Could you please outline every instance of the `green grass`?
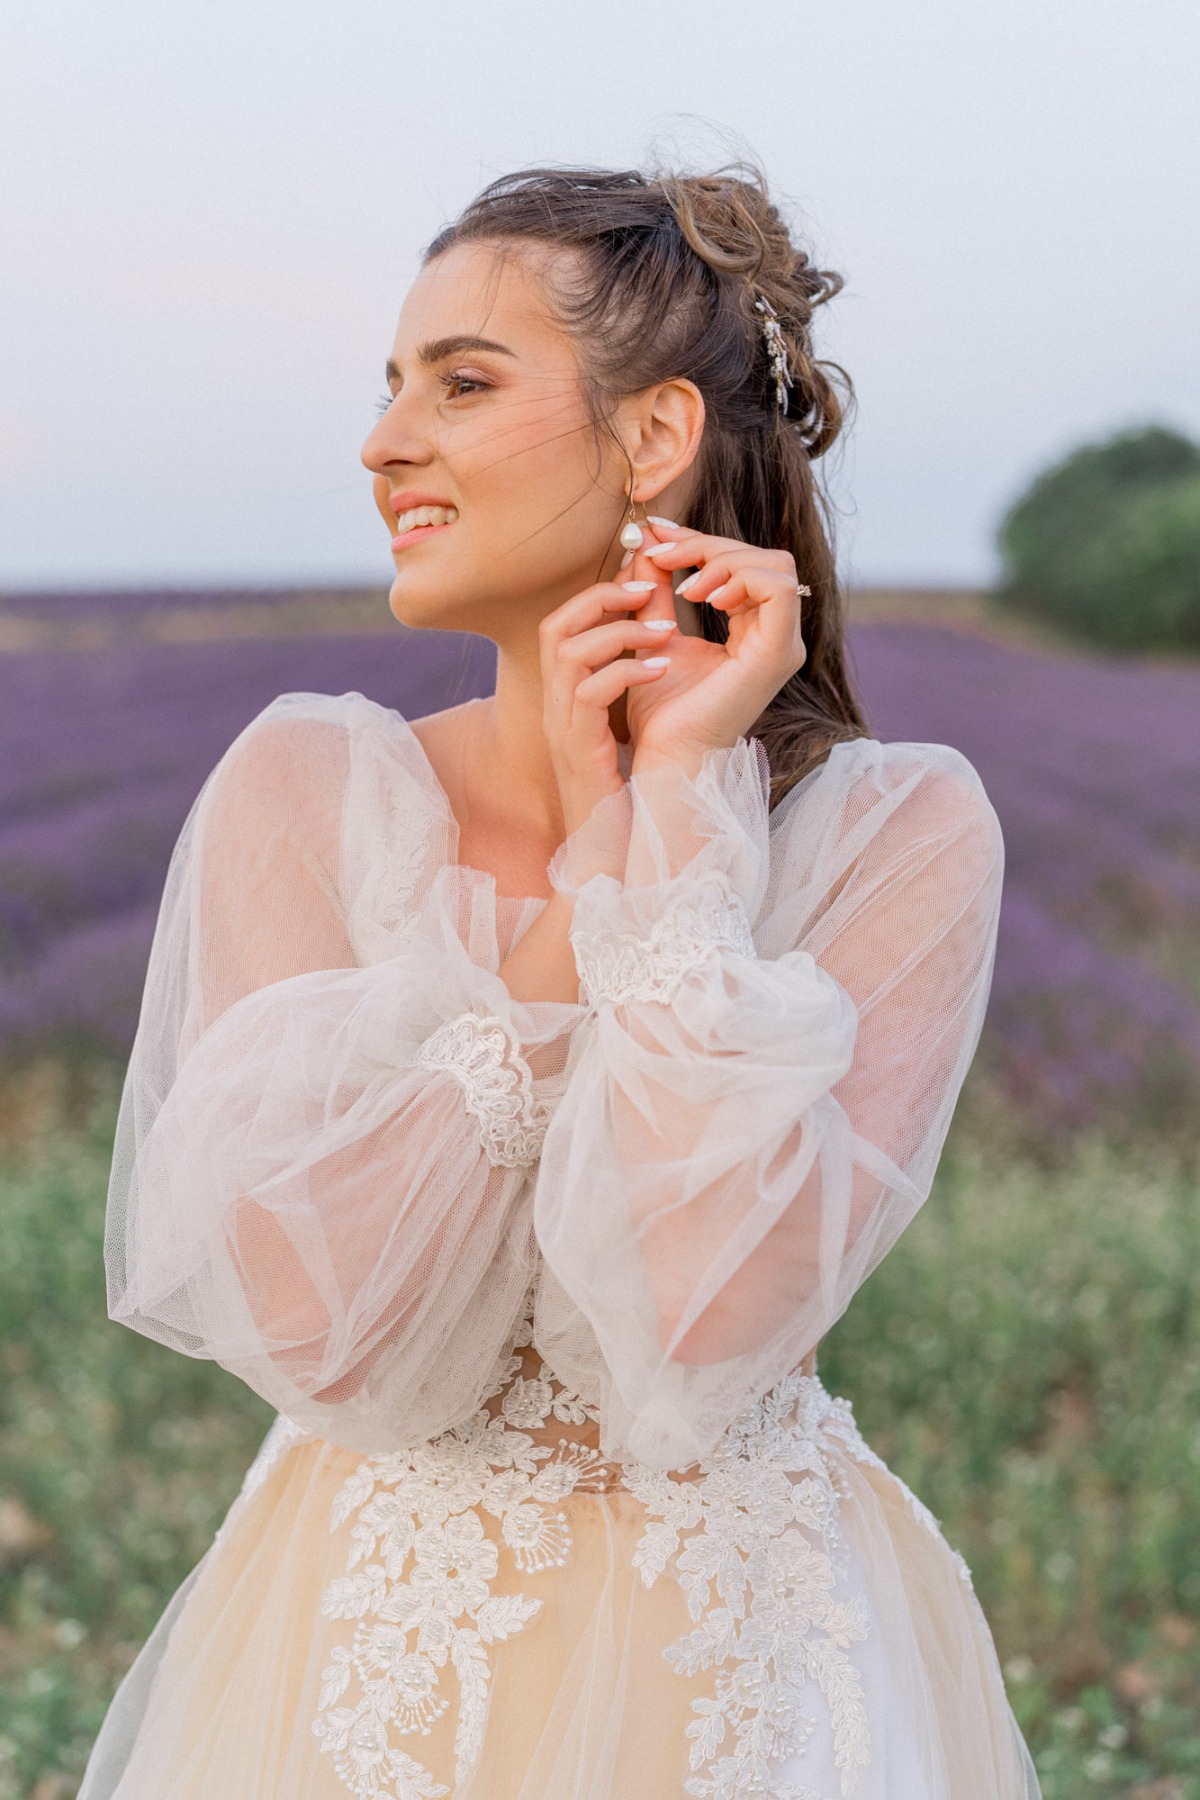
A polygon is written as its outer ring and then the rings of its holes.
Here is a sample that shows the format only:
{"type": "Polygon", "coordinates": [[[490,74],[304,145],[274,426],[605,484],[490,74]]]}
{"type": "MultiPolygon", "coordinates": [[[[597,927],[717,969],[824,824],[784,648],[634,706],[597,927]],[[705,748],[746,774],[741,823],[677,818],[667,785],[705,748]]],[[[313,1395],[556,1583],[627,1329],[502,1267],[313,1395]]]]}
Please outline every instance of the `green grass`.
{"type": "Polygon", "coordinates": [[[0,1156],[0,1666],[0,1799],[67,1800],[79,1776],[109,1698],[173,1589],[205,1550],[272,1416],[266,1405],[221,1369],[173,1353],[107,1321],[102,1266],[103,1211],[116,1096],[109,1081],[81,1105],[67,1106],[58,1092],[26,1094],[26,1111],[36,1116],[0,1156]]]}
{"type": "MultiPolygon", "coordinates": [[[[1093,1138],[1045,1155],[1003,1153],[1004,1112],[972,1107],[959,1113],[929,1205],[821,1349],[825,1385],[850,1397],[867,1438],[935,1511],[971,1564],[1049,1800],[1200,1800],[1200,1277],[1200,1176],[1154,1145],[1116,1150],[1093,1138]]],[[[205,1549],[271,1417],[266,1406],[220,1370],[172,1354],[106,1321],[102,1277],[103,1205],[116,1092],[111,1075],[71,1093],[47,1070],[0,1095],[0,1799],[69,1800],[110,1693],[176,1585],[205,1549]]]]}

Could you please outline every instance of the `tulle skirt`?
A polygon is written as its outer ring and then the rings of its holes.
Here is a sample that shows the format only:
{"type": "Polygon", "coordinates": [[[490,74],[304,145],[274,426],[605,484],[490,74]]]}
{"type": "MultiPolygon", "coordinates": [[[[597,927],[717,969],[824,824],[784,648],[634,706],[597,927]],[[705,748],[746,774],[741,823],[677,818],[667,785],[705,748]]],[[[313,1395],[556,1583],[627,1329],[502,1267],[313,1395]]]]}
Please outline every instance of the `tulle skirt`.
{"type": "Polygon", "coordinates": [[[615,1482],[586,1445],[563,1435],[552,1455],[518,1427],[546,1414],[550,1396],[519,1392],[505,1419],[484,1418],[403,1456],[367,1459],[278,1422],[211,1547],[176,1594],[115,1697],[90,1761],[79,1800],[676,1800],[1036,1800],[1038,1780],[1008,1703],[991,1636],[965,1567],[925,1508],[864,1444],[848,1406],[805,1377],[797,1426],[761,1419],[688,1480],[625,1466],[615,1482]]]}

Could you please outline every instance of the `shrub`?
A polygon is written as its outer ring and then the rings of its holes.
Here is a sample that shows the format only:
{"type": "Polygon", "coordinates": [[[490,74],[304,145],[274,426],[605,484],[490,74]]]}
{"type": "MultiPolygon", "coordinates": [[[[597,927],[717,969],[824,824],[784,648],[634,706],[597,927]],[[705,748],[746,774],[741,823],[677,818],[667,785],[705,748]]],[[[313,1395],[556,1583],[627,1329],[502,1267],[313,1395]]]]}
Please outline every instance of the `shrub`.
{"type": "Polygon", "coordinates": [[[998,540],[1006,569],[999,597],[1015,610],[1051,623],[1078,637],[1118,650],[1200,649],[1200,447],[1177,433],[1149,426],[1082,449],[1040,476],[1002,521],[998,540]]]}

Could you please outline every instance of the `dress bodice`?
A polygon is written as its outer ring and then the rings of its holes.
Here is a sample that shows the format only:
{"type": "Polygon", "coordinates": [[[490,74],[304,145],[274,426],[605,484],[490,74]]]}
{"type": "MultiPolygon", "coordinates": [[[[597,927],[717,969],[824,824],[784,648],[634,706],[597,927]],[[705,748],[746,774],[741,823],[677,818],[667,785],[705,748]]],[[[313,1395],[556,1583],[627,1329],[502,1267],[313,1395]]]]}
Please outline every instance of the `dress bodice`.
{"type": "MultiPolygon", "coordinates": [[[[533,1343],[535,1289],[531,1287],[520,1322],[497,1368],[495,1384],[483,1402],[483,1413],[501,1431],[518,1431],[529,1438],[535,1459],[566,1458],[581,1472],[574,1485],[603,1493],[625,1486],[628,1463],[602,1457],[600,1446],[600,1409],[563,1384],[533,1343]]],[[[746,1412],[767,1411],[782,1432],[802,1419],[820,1385],[816,1376],[816,1350],[746,1412]]],[[[668,1471],[670,1480],[699,1481],[704,1465],[695,1462],[684,1469],[668,1471]]],[[[726,1434],[732,1444],[746,1414],[726,1434]]]]}

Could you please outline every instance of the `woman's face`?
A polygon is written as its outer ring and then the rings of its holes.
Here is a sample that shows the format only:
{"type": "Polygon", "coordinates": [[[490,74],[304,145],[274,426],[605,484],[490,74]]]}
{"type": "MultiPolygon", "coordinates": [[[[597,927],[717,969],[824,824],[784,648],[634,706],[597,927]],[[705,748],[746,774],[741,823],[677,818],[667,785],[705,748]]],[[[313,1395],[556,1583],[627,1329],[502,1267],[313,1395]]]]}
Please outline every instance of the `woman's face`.
{"type": "Polygon", "coordinates": [[[434,259],[417,277],[403,305],[388,368],[391,402],[363,446],[362,460],[375,475],[375,500],[391,534],[396,574],[389,601],[395,616],[408,625],[475,630],[503,640],[532,627],[553,607],[617,567],[621,553],[616,537],[626,510],[627,469],[617,445],[595,431],[585,400],[575,346],[549,309],[535,256],[468,243],[434,259]],[[420,508],[441,508],[430,519],[420,508]]]}

